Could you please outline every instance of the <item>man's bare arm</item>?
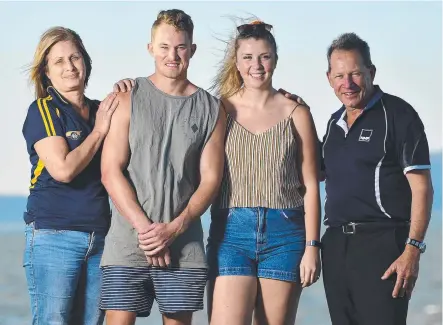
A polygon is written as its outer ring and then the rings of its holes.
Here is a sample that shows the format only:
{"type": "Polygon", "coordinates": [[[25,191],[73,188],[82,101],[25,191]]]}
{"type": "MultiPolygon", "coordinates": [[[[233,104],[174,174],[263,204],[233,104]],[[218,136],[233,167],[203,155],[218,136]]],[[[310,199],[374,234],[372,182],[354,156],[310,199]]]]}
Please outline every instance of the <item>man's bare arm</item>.
{"type": "MultiPolygon", "coordinates": [[[[423,241],[429,224],[433,201],[433,189],[430,170],[417,170],[408,172],[406,176],[410,186],[412,195],[411,210],[411,223],[409,237],[416,240],[423,241]]],[[[414,249],[414,247],[407,247],[407,249],[414,249]]]]}
{"type": "MultiPolygon", "coordinates": [[[[430,219],[433,200],[433,190],[430,172],[429,170],[415,170],[407,173],[406,176],[410,186],[412,194],[411,211],[411,221],[409,237],[416,240],[423,241],[430,219]]],[[[397,280],[392,294],[394,298],[401,297],[405,294],[410,297],[414,288],[416,280],[418,276],[420,253],[418,249],[410,245],[406,245],[405,249],[401,256],[395,261],[391,265],[382,277],[385,280],[395,273],[397,274],[397,280]]]]}
{"type": "Polygon", "coordinates": [[[125,217],[139,233],[143,232],[148,228],[151,223],[138,203],[134,190],[122,172],[126,169],[129,157],[129,133],[130,111],[130,93],[118,93],[119,105],[114,114],[109,132],[104,142],[101,165],[102,181],[105,187],[121,215],[125,217]]]}

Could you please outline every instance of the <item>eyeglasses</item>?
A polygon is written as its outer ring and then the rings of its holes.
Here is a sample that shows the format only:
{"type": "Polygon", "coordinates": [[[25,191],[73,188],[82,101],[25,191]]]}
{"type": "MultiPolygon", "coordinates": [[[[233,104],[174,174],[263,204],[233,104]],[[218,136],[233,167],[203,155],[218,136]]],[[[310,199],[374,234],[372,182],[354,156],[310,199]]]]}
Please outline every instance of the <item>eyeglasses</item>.
{"type": "Polygon", "coordinates": [[[273,26],[269,24],[263,22],[263,21],[256,20],[246,24],[244,24],[237,27],[237,30],[239,34],[249,33],[255,30],[265,30],[269,32],[272,30],[273,26]]]}

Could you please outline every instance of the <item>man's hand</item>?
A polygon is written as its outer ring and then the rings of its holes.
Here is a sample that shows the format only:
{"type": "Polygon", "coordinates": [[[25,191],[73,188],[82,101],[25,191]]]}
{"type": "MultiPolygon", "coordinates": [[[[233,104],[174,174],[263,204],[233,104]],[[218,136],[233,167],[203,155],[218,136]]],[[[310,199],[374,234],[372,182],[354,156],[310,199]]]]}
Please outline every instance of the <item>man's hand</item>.
{"type": "Polygon", "coordinates": [[[135,84],[135,81],[132,79],[126,78],[128,79],[123,79],[114,84],[113,88],[113,92],[117,93],[120,92],[127,92],[131,91],[135,84]]]}
{"type": "Polygon", "coordinates": [[[169,248],[166,248],[154,256],[148,256],[145,251],[145,255],[149,265],[150,265],[158,267],[166,267],[170,265],[171,263],[170,253],[169,248]]]}
{"type": "Polygon", "coordinates": [[[175,223],[152,223],[145,232],[139,233],[138,237],[139,241],[139,247],[145,251],[145,255],[150,257],[154,257],[168,247],[178,235],[178,229],[175,225],[175,223]]]}
{"type": "Polygon", "coordinates": [[[382,277],[382,281],[388,279],[391,275],[395,273],[397,274],[397,278],[394,289],[392,293],[393,298],[404,297],[405,293],[410,300],[417,278],[418,278],[419,266],[420,253],[418,249],[409,245],[407,245],[404,252],[398,259],[394,261],[384,274],[382,277]]]}
{"type": "Polygon", "coordinates": [[[277,91],[279,92],[285,96],[285,97],[297,102],[297,103],[305,106],[309,109],[310,107],[305,103],[303,99],[295,94],[292,94],[281,88],[277,91]]]}

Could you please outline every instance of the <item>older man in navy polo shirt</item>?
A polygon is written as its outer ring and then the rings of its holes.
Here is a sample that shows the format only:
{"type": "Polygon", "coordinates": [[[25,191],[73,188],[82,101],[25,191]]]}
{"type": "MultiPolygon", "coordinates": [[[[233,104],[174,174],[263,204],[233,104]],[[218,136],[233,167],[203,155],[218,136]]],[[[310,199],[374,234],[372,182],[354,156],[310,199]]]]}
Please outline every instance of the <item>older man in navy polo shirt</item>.
{"type": "Polygon", "coordinates": [[[353,33],[347,33],[334,40],[328,50],[328,80],[336,95],[344,105],[329,120],[322,147],[322,162],[326,184],[325,223],[328,227],[322,239],[323,245],[322,255],[324,284],[331,318],[333,325],[406,325],[408,302],[418,275],[420,253],[425,251],[424,237],[429,222],[433,192],[430,174],[429,149],[423,125],[416,111],[403,99],[383,92],[380,87],[373,85],[376,69],[372,63],[368,44],[353,33]]]}

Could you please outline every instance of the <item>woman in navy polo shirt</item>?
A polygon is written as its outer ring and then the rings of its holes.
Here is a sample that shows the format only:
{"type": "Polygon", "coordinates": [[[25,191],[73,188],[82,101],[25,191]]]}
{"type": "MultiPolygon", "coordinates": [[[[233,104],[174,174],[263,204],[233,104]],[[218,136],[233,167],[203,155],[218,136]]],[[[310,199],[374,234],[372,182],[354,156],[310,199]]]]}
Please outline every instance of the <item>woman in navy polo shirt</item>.
{"type": "Polygon", "coordinates": [[[84,93],[91,71],[91,60],[79,36],[72,30],[60,27],[50,29],[43,34],[37,47],[29,74],[35,87],[36,99],[30,106],[23,127],[23,131],[32,167],[31,171],[30,192],[24,217],[26,224],[26,244],[24,263],[31,301],[33,324],[86,324],[94,325],[103,323],[103,316],[98,307],[101,278],[100,261],[110,217],[108,194],[101,183],[100,160],[102,143],[109,129],[112,115],[118,104],[112,93],[102,103],[88,99],[84,93]]]}

